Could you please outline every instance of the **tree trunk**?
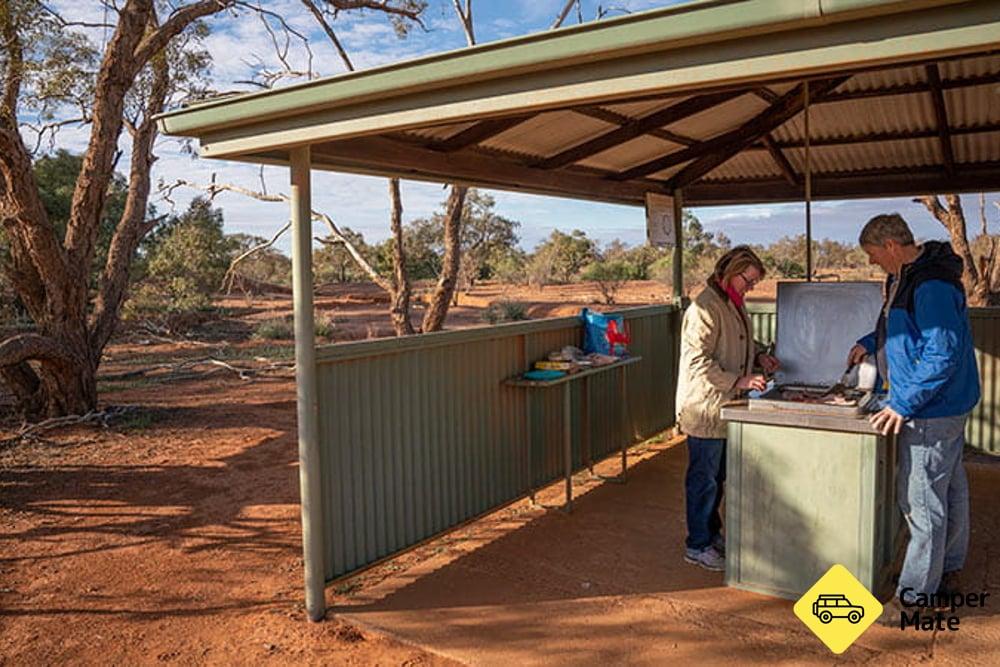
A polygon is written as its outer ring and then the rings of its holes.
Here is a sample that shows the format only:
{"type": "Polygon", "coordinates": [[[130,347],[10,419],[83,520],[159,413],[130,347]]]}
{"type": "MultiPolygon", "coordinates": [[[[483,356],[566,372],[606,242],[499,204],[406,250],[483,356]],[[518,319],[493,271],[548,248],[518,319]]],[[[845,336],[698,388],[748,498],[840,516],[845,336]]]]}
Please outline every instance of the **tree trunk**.
{"type": "Polygon", "coordinates": [[[467,188],[459,186],[452,186],[446,209],[444,224],[444,233],[445,251],[442,268],[430,305],[424,317],[422,329],[424,333],[440,330],[443,326],[456,284],[461,258],[461,225],[467,188]]]}
{"type": "Polygon", "coordinates": [[[946,207],[942,205],[937,196],[933,195],[923,196],[913,200],[925,206],[932,215],[948,230],[953,250],[963,259],[962,280],[970,306],[995,305],[1000,299],[1000,295],[994,294],[989,283],[989,275],[980,275],[967,239],[967,226],[959,195],[955,194],[944,195],[946,207]]]}
{"type": "Polygon", "coordinates": [[[415,333],[410,317],[410,301],[411,289],[408,275],[405,264],[406,258],[403,243],[402,214],[402,207],[398,179],[390,179],[389,185],[391,204],[391,229],[393,236],[393,258],[394,272],[392,284],[390,310],[391,319],[397,336],[411,335],[415,333]]]}
{"type": "Polygon", "coordinates": [[[95,408],[97,399],[96,384],[97,363],[93,360],[87,336],[82,335],[61,339],[36,333],[15,335],[0,342],[0,373],[18,400],[20,410],[25,418],[32,420],[69,414],[83,414],[95,408]],[[28,360],[36,361],[37,367],[28,364],[28,360]]]}

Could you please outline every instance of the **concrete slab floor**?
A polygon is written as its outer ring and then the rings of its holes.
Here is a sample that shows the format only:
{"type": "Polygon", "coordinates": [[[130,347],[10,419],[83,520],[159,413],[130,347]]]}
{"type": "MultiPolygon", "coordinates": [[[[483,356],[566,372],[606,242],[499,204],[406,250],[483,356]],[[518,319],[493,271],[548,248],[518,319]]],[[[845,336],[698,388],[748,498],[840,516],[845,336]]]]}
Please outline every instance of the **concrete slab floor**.
{"type": "MultiPolygon", "coordinates": [[[[629,455],[629,481],[625,486],[577,477],[573,514],[530,507],[524,500],[423,546],[420,550],[331,587],[327,594],[332,614],[467,664],[661,664],[666,662],[759,664],[766,663],[826,664],[832,662],[888,664],[1000,664],[1000,514],[994,510],[1000,500],[1000,460],[978,457],[967,461],[972,497],[973,527],[970,557],[963,575],[964,591],[990,591],[993,604],[962,614],[958,632],[921,632],[872,626],[846,653],[835,657],[792,613],[792,602],[724,587],[722,576],[682,562],[685,531],[683,485],[687,454],[683,441],[639,445],[629,455]]],[[[557,505],[561,500],[562,484],[554,484],[538,496],[543,503],[557,505]]],[[[614,456],[598,465],[597,472],[614,475],[619,461],[614,456]]]]}

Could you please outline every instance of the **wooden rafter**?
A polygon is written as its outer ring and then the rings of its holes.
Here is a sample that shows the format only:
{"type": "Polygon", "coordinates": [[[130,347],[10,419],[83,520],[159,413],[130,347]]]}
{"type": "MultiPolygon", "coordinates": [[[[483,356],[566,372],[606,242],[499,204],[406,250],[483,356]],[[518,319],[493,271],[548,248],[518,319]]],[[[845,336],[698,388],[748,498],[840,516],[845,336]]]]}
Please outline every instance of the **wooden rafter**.
{"type": "MultiPolygon", "coordinates": [[[[800,84],[783,96],[768,109],[738,128],[711,141],[719,140],[719,150],[707,152],[682,169],[669,180],[666,187],[668,191],[680,189],[697,180],[731,158],[746,147],[760,140],[771,131],[801,112],[805,105],[804,84],[800,84]]],[[[820,101],[828,93],[849,79],[851,76],[841,76],[809,83],[809,97],[820,101]]]]}
{"type": "MultiPolygon", "coordinates": [[[[573,112],[603,121],[612,124],[623,126],[635,120],[629,117],[600,107],[594,106],[592,107],[576,107],[572,108],[573,112]]],[[[678,133],[661,128],[650,130],[644,134],[676,143],[681,145],[688,146],[698,143],[697,140],[678,133]]]]}
{"type": "MultiPolygon", "coordinates": [[[[1000,160],[986,163],[963,165],[962,171],[955,175],[949,175],[940,167],[915,168],[910,166],[891,169],[876,169],[834,174],[814,174],[812,180],[813,198],[818,199],[837,199],[878,196],[907,196],[921,192],[980,192],[1000,189],[1000,160]]],[[[701,180],[686,187],[684,191],[685,202],[689,205],[724,205],[743,201],[770,202],[791,201],[802,198],[801,186],[792,186],[781,178],[768,178],[725,182],[701,180]]]]}
{"type": "Polygon", "coordinates": [[[764,86],[753,89],[753,93],[766,102],[772,104],[777,101],[780,96],[764,86]]]}
{"type": "Polygon", "coordinates": [[[775,143],[770,133],[762,136],[762,142],[781,171],[787,182],[793,186],[799,184],[799,179],[792,166],[780,149],[775,143]]]}
{"type": "MultiPolygon", "coordinates": [[[[910,94],[918,94],[931,92],[931,84],[927,82],[914,83],[867,89],[837,92],[828,96],[823,100],[823,104],[852,100],[910,94]]],[[[940,89],[944,90],[1000,83],[1000,72],[945,80],[940,80],[940,89]]]]}
{"type": "Polygon", "coordinates": [[[642,135],[651,130],[665,126],[719,105],[738,96],[745,91],[727,91],[719,93],[712,93],[691,97],[611,131],[537,162],[534,166],[543,169],[557,169],[579,161],[642,135]]]}
{"type": "MultiPolygon", "coordinates": [[[[698,144],[640,164],[612,177],[613,179],[625,181],[646,176],[685,162],[695,160],[671,179],[669,184],[675,189],[695,180],[748,146],[756,142],[801,111],[804,105],[804,84],[800,84],[783,95],[771,106],[736,129],[721,134],[698,144]]],[[[850,77],[841,76],[811,83],[814,97],[822,99],[824,93],[835,88],[850,77]]]]}
{"type": "Polygon", "coordinates": [[[955,163],[951,140],[948,117],[942,90],[942,84],[937,64],[932,63],[925,66],[929,89],[935,113],[937,127],[945,169],[949,175],[953,175],[955,171],[955,163]]]}
{"type": "Polygon", "coordinates": [[[513,157],[474,149],[447,154],[425,148],[410,140],[396,140],[384,137],[371,136],[313,145],[313,163],[316,168],[330,167],[345,171],[399,176],[406,179],[414,177],[443,182],[451,182],[488,187],[504,187],[549,194],[565,194],[586,199],[626,202],[642,201],[646,191],[657,188],[657,184],[649,182],[616,183],[591,170],[565,170],[551,171],[535,169],[518,162],[513,157]],[[371,165],[379,165],[375,171],[371,165]]]}
{"type": "MultiPolygon", "coordinates": [[[[812,138],[810,142],[811,147],[832,146],[842,146],[863,143],[912,140],[933,138],[938,136],[937,127],[932,129],[878,132],[838,137],[812,138]]],[[[980,125],[957,128],[950,128],[951,137],[973,134],[1000,132],[1000,123],[989,123],[980,125]]],[[[800,140],[792,141],[775,141],[776,147],[782,150],[804,147],[804,141],[800,140]]],[[[766,149],[762,144],[748,147],[748,149],[766,149]]]]}
{"type": "Polygon", "coordinates": [[[479,143],[500,134],[533,117],[536,114],[523,114],[509,117],[492,119],[479,122],[449,138],[429,146],[433,150],[447,153],[454,152],[479,143]]]}

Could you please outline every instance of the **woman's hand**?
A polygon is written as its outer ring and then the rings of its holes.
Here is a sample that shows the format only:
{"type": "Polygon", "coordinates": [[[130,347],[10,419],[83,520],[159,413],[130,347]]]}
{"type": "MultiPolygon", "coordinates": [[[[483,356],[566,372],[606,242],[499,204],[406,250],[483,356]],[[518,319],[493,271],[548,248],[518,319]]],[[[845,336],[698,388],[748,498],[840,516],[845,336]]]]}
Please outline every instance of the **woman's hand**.
{"type": "Polygon", "coordinates": [[[766,387],[767,382],[765,377],[762,375],[757,374],[753,375],[748,375],[740,377],[735,384],[735,388],[742,390],[754,390],[763,391],[766,387]]]}
{"type": "Polygon", "coordinates": [[[849,352],[847,362],[849,368],[861,363],[869,352],[860,344],[855,344],[849,352]]]}
{"type": "Polygon", "coordinates": [[[766,374],[772,374],[780,368],[780,361],[772,355],[764,353],[760,353],[757,357],[757,362],[766,374]]]}

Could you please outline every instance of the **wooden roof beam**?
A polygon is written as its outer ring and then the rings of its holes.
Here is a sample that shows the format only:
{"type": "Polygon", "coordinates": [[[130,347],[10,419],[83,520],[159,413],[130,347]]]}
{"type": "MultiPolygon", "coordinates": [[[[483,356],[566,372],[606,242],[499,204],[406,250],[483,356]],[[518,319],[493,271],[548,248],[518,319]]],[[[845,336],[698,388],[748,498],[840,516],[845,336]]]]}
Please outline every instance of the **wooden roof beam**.
{"type": "MultiPolygon", "coordinates": [[[[841,146],[862,143],[912,140],[932,138],[939,136],[937,128],[912,131],[897,131],[879,132],[840,137],[811,138],[810,143],[811,147],[841,146]]],[[[952,127],[948,131],[952,137],[973,134],[1000,132],[1000,123],[987,123],[987,124],[963,127],[952,127]]],[[[777,149],[784,150],[805,147],[802,139],[792,141],[775,141],[777,149]]],[[[748,150],[765,149],[764,144],[748,146],[748,150]]]]}
{"type": "MultiPolygon", "coordinates": [[[[811,180],[814,199],[841,199],[859,197],[911,196],[923,192],[980,192],[1000,189],[1000,161],[974,164],[966,164],[958,174],[950,176],[940,166],[923,168],[905,167],[890,170],[878,169],[832,174],[814,174],[811,180]]],[[[750,179],[733,182],[710,181],[702,180],[687,186],[684,191],[685,205],[698,206],[723,205],[751,201],[762,203],[800,200],[802,196],[801,186],[791,186],[784,179],[776,178],[750,179]]]]}
{"type": "MultiPolygon", "coordinates": [[[[665,188],[669,191],[682,188],[695,181],[730,159],[737,153],[761,139],[771,131],[801,112],[805,105],[804,92],[805,84],[801,84],[785,95],[767,110],[737,129],[718,138],[721,146],[718,150],[704,154],[672,177],[665,188]]],[[[810,97],[818,100],[850,78],[848,75],[824,80],[810,82],[810,97]]]]}
{"type": "Polygon", "coordinates": [[[533,166],[543,169],[558,169],[592,156],[640,136],[651,130],[663,127],[721,104],[745,93],[744,89],[731,91],[711,93],[691,97],[611,131],[537,162],[533,166]]]}
{"type": "Polygon", "coordinates": [[[935,113],[938,133],[945,169],[950,176],[955,174],[955,160],[951,141],[949,123],[942,90],[942,84],[937,64],[933,63],[924,66],[935,113]]]}
{"type": "Polygon", "coordinates": [[[779,95],[768,88],[764,86],[753,89],[753,94],[754,94],[766,102],[772,104],[778,100],[779,95]]]}
{"type": "MultiPolygon", "coordinates": [[[[691,160],[696,160],[670,179],[668,191],[682,186],[677,183],[688,183],[692,174],[697,178],[745,148],[753,144],[801,111],[804,105],[804,84],[800,84],[783,95],[771,106],[736,129],[723,133],[701,143],[640,164],[611,177],[615,180],[627,181],[648,175],[691,160]],[[723,155],[722,160],[703,172],[699,171],[723,155]],[[684,173],[682,180],[677,177],[684,173]]],[[[811,96],[816,99],[822,99],[824,93],[835,88],[847,80],[849,75],[811,82],[811,96]]]]}
{"type": "MultiPolygon", "coordinates": [[[[571,109],[574,112],[612,124],[623,126],[633,121],[634,119],[603,108],[598,106],[593,106],[589,107],[575,107],[571,109]]],[[[699,141],[678,133],[660,128],[648,131],[645,135],[652,136],[686,146],[694,145],[699,141]]]]}
{"type": "Polygon", "coordinates": [[[438,152],[450,153],[458,151],[486,140],[500,134],[533,117],[536,114],[523,114],[514,116],[486,120],[475,124],[444,140],[427,147],[438,152]]]}
{"type": "MultiPolygon", "coordinates": [[[[919,83],[904,84],[888,87],[837,92],[824,99],[822,103],[832,103],[841,101],[910,94],[926,93],[931,91],[931,86],[929,82],[921,82],[919,83]]],[[[947,90],[1000,83],[1000,71],[988,74],[944,80],[940,80],[940,89],[947,90]]]]}
{"type": "Polygon", "coordinates": [[[499,155],[485,154],[478,149],[445,154],[422,147],[414,143],[377,136],[367,136],[313,145],[313,159],[315,168],[333,168],[344,171],[395,176],[440,182],[468,184],[475,186],[508,188],[522,191],[603,201],[634,204],[644,202],[645,192],[659,188],[657,183],[645,182],[617,183],[589,170],[568,170],[550,171],[535,169],[499,155]]]}
{"type": "Polygon", "coordinates": [[[770,133],[762,136],[762,141],[774,161],[781,171],[786,180],[790,185],[794,186],[799,184],[799,179],[790,163],[775,143],[770,133]]]}

